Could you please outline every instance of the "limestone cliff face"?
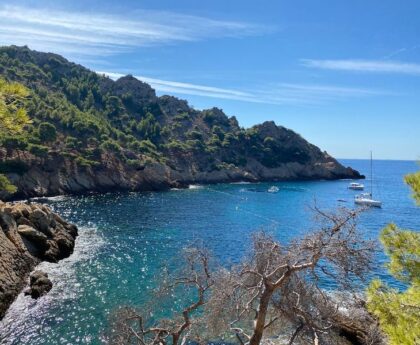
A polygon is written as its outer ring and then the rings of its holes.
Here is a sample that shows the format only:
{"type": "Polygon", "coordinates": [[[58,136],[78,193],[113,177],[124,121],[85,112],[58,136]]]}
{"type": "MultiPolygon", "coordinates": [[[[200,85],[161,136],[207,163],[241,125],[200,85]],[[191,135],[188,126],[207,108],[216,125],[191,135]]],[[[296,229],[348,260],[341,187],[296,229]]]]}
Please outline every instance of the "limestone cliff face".
{"type": "Polygon", "coordinates": [[[19,203],[4,203],[0,201],[0,319],[3,317],[8,307],[26,284],[27,277],[37,264],[43,261],[55,262],[67,257],[72,253],[77,233],[77,227],[67,222],[44,205],[19,203]]]}
{"type": "MultiPolygon", "coordinates": [[[[19,192],[12,197],[17,198],[24,198],[65,194],[80,194],[88,192],[135,191],[163,190],[175,187],[185,187],[193,183],[209,184],[227,182],[248,181],[252,182],[263,181],[306,180],[323,179],[330,180],[344,178],[361,178],[360,174],[353,169],[344,167],[331,157],[324,154],[319,157],[315,157],[306,163],[292,162],[286,162],[272,168],[266,167],[255,159],[248,159],[246,165],[239,167],[230,164],[216,170],[211,166],[206,167],[185,159],[177,158],[175,164],[171,165],[154,162],[135,168],[125,165],[114,157],[110,157],[106,164],[94,167],[80,167],[75,162],[57,155],[51,155],[46,159],[38,159],[28,160],[30,167],[24,174],[7,174],[12,183],[18,187],[19,192]]],[[[0,193],[0,197],[7,198],[12,196],[0,193]]]]}

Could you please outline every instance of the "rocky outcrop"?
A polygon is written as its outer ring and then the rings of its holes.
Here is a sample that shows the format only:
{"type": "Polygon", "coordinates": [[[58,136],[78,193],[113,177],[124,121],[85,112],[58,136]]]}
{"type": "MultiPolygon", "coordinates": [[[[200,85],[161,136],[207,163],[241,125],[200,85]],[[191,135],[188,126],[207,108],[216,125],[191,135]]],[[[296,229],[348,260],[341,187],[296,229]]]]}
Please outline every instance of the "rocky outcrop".
{"type": "MultiPolygon", "coordinates": [[[[31,161],[29,170],[22,174],[8,174],[10,181],[19,188],[15,195],[0,194],[2,199],[13,198],[17,199],[65,194],[80,194],[90,192],[131,191],[165,190],[174,187],[184,187],[194,183],[207,184],[244,181],[256,182],[261,181],[302,180],[353,178],[357,179],[362,177],[356,170],[344,167],[331,157],[325,155],[322,159],[315,157],[306,163],[292,162],[286,162],[272,168],[265,166],[255,159],[249,158],[245,165],[240,167],[228,164],[215,168],[211,166],[206,167],[198,166],[187,160],[178,159],[173,166],[156,162],[137,167],[128,166],[115,159],[109,159],[106,165],[91,167],[81,167],[59,155],[51,155],[47,159],[31,161]]],[[[21,226],[20,231],[28,237],[33,236],[32,240],[38,242],[41,246],[45,240],[42,235],[31,234],[30,229],[21,226]]]]}
{"type": "MultiPolygon", "coordinates": [[[[3,317],[8,307],[26,284],[27,278],[36,265],[43,261],[56,262],[69,256],[73,250],[77,233],[77,227],[67,222],[44,205],[21,203],[4,203],[0,201],[0,319],[3,317]]],[[[49,284],[46,277],[36,274],[31,280],[34,291],[34,296],[43,294],[48,288],[49,284]]]]}
{"type": "MultiPolygon", "coordinates": [[[[92,167],[80,167],[75,162],[52,152],[47,159],[27,158],[28,169],[22,174],[8,173],[8,177],[13,184],[18,187],[18,192],[13,195],[0,192],[0,196],[3,200],[67,194],[80,194],[88,192],[133,191],[163,190],[175,187],[184,187],[194,183],[209,184],[227,182],[250,181],[310,180],[319,179],[330,180],[344,178],[363,178],[360,174],[351,168],[342,166],[333,158],[324,153],[312,157],[304,162],[284,162],[275,167],[267,167],[255,158],[249,158],[244,166],[226,164],[216,167],[209,165],[202,165],[191,160],[173,156],[174,164],[165,164],[154,162],[135,167],[124,164],[114,157],[108,157],[107,163],[92,167]]],[[[38,242],[41,246],[45,240],[42,235],[31,234],[30,229],[21,226],[20,231],[28,237],[33,236],[32,240],[38,242]]]]}
{"type": "Polygon", "coordinates": [[[42,296],[49,292],[52,288],[53,285],[51,281],[48,277],[48,274],[42,271],[38,270],[33,272],[30,275],[30,281],[29,286],[25,291],[25,295],[30,295],[33,299],[37,299],[42,296]]]}

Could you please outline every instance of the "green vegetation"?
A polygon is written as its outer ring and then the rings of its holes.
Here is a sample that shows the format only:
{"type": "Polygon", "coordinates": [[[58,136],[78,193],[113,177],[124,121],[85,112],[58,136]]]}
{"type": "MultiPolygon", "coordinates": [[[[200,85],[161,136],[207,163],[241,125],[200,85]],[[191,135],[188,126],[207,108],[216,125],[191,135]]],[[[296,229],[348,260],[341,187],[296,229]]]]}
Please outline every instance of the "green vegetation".
{"type": "Polygon", "coordinates": [[[21,84],[14,82],[8,82],[4,79],[0,77],[0,135],[11,134],[18,134],[22,132],[25,125],[31,122],[23,106],[29,91],[21,84]]]}
{"type": "Polygon", "coordinates": [[[41,157],[47,157],[48,151],[48,147],[42,145],[34,144],[29,144],[28,148],[30,153],[31,153],[36,156],[41,157]]]}
{"type": "Polygon", "coordinates": [[[296,134],[283,128],[277,127],[271,122],[245,129],[241,128],[234,117],[229,118],[218,108],[199,111],[189,107],[186,102],[170,96],[158,97],[150,86],[130,76],[115,81],[72,63],[55,54],[34,52],[26,47],[0,47],[0,72],[3,77],[0,81],[0,135],[7,159],[21,159],[30,165],[43,165],[58,155],[71,160],[77,165],[84,168],[88,166],[107,167],[118,162],[128,166],[143,166],[147,162],[157,162],[175,167],[179,165],[194,165],[196,170],[209,171],[220,168],[231,169],[255,161],[268,167],[276,167],[288,162],[309,163],[311,157],[324,159],[322,153],[296,134]]]}
{"type": "Polygon", "coordinates": [[[413,196],[417,203],[420,205],[420,172],[418,172],[416,173],[407,175],[405,178],[406,183],[412,188],[413,192],[413,196]]]}
{"type": "Polygon", "coordinates": [[[7,177],[2,174],[0,174],[0,191],[5,191],[12,194],[16,192],[17,190],[17,188],[12,184],[10,182],[7,178],[7,177]]]}
{"type": "Polygon", "coordinates": [[[47,122],[44,122],[40,123],[38,128],[39,136],[40,140],[43,142],[51,142],[55,141],[57,137],[56,128],[53,124],[47,122]]]}
{"type": "MultiPolygon", "coordinates": [[[[389,272],[397,279],[407,284],[407,288],[404,292],[391,288],[379,280],[374,280],[370,285],[367,292],[368,296],[368,308],[372,313],[378,317],[382,330],[387,336],[391,345],[410,345],[415,343],[420,340],[420,233],[415,231],[405,230],[400,229],[394,224],[389,224],[382,232],[380,239],[390,260],[388,267],[389,272]]],[[[406,177],[407,183],[413,188],[415,200],[419,201],[420,172],[406,177]]]]}
{"type": "MultiPolygon", "coordinates": [[[[14,149],[22,149],[26,147],[24,141],[18,137],[12,137],[12,135],[18,135],[23,132],[25,126],[31,122],[24,108],[24,103],[28,94],[28,90],[21,84],[13,82],[8,82],[2,78],[0,78],[0,141],[7,151],[7,153],[14,149]]],[[[4,175],[0,174],[0,191],[5,191],[12,194],[16,192],[17,188],[11,184],[7,177],[4,175]]]]}

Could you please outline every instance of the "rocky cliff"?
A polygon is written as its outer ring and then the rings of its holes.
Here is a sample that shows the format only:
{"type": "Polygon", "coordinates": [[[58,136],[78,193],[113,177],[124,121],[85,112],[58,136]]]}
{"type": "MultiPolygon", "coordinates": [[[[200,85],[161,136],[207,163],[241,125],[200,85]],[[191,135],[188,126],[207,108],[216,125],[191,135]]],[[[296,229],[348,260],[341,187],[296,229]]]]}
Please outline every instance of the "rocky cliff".
{"type": "Polygon", "coordinates": [[[69,256],[73,251],[77,231],[77,227],[67,222],[44,205],[20,203],[4,203],[0,201],[0,319],[3,317],[8,307],[27,283],[27,278],[36,265],[42,261],[56,262],[69,256]]]}
{"type": "Polygon", "coordinates": [[[18,189],[15,195],[0,194],[0,198],[15,198],[95,191],[161,189],[184,186],[190,183],[212,183],[244,180],[249,181],[303,179],[333,179],[362,177],[357,171],[344,167],[332,157],[307,141],[298,134],[271,121],[248,128],[241,128],[234,116],[228,117],[221,109],[215,108],[200,110],[192,108],[186,101],[170,96],[158,96],[149,85],[129,75],[115,81],[70,62],[58,55],[33,51],[25,47],[0,47],[0,74],[8,80],[21,83],[29,89],[30,95],[24,105],[32,121],[21,136],[8,137],[0,134],[0,174],[5,174],[18,189]]]}
{"type": "MultiPolygon", "coordinates": [[[[25,162],[27,169],[22,173],[9,173],[8,177],[18,188],[18,192],[13,197],[22,198],[63,194],[75,194],[93,191],[98,192],[104,192],[122,190],[134,191],[155,190],[163,190],[174,187],[185,187],[189,185],[198,183],[207,184],[223,182],[248,181],[253,182],[264,181],[323,179],[330,180],[344,178],[360,178],[359,173],[350,168],[345,168],[333,158],[314,147],[301,138],[293,138],[290,144],[295,149],[301,149],[308,157],[302,162],[297,161],[283,162],[272,167],[268,167],[255,158],[249,157],[243,166],[225,163],[215,168],[213,164],[202,162],[203,158],[192,155],[173,155],[170,164],[154,161],[134,166],[125,164],[117,157],[104,153],[101,164],[92,166],[80,166],[73,160],[63,156],[58,152],[50,152],[46,158],[40,158],[27,153],[21,153],[20,160],[25,162]]],[[[271,133],[275,138],[283,134],[284,129],[278,127],[272,122],[267,122],[260,126],[261,131],[271,130],[277,133],[271,133]]],[[[0,148],[0,161],[3,154],[0,148]]]]}

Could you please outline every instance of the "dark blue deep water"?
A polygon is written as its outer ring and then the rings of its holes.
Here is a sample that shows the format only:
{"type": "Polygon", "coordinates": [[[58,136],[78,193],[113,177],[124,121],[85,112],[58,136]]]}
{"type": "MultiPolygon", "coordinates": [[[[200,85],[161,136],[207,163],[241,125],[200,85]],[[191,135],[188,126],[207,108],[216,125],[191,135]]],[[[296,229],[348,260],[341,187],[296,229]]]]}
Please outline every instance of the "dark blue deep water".
{"type": "MultiPolygon", "coordinates": [[[[41,263],[41,268],[48,271],[54,283],[52,291],[46,296],[36,301],[20,295],[0,325],[0,344],[100,344],[109,312],[120,305],[141,305],[147,298],[161,267],[166,261],[177,257],[181,248],[191,241],[202,240],[222,262],[234,262],[239,260],[249,245],[251,232],[261,229],[269,231],[282,241],[287,241],[314,228],[313,215],[309,208],[315,200],[319,206],[325,209],[334,209],[340,206],[354,207],[353,198],[355,193],[347,189],[348,181],[319,181],[315,182],[290,182],[247,184],[223,184],[164,192],[111,194],[79,197],[52,197],[47,204],[80,227],[80,233],[75,252],[71,257],[57,264],[41,263]],[[266,192],[272,186],[277,186],[280,190],[276,193],[266,192]]],[[[418,169],[417,163],[405,161],[374,161],[374,196],[383,201],[383,209],[370,209],[360,218],[360,228],[366,238],[377,238],[380,231],[386,224],[393,221],[403,228],[419,229],[420,211],[410,197],[410,190],[403,182],[403,176],[418,169]]],[[[397,286],[382,267],[387,258],[382,254],[377,254],[377,268],[371,275],[380,277],[397,286]]],[[[369,161],[344,159],[343,163],[369,175],[369,161]]],[[[365,184],[369,186],[371,181],[365,180],[365,184]]]]}

